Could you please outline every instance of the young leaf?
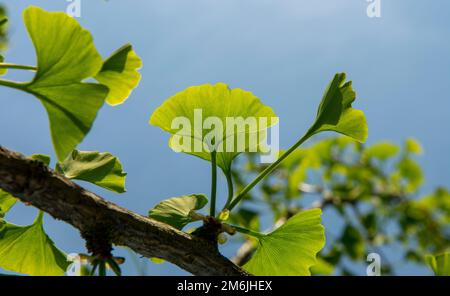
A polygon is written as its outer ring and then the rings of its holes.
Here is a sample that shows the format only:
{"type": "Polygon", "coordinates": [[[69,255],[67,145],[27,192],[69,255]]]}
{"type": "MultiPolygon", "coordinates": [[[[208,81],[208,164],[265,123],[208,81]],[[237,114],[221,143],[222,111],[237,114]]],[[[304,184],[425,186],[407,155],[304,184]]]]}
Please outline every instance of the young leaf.
{"type": "Polygon", "coordinates": [[[325,243],[324,229],[321,223],[321,209],[313,209],[301,212],[292,217],[283,225],[274,231],[266,235],[259,237],[259,244],[255,253],[248,263],[244,264],[244,268],[252,274],[257,275],[273,276],[284,275],[310,275],[310,267],[317,263],[316,254],[324,247],[325,243]]]}
{"type": "Polygon", "coordinates": [[[318,109],[315,123],[313,124],[308,133],[310,135],[316,134],[323,131],[334,131],[353,138],[358,141],[363,142],[365,141],[368,135],[368,129],[366,119],[362,111],[352,108],[352,104],[356,98],[356,94],[353,89],[351,82],[345,82],[346,78],[345,73],[340,73],[335,75],[335,76],[327,88],[318,109]]]}
{"type": "Polygon", "coordinates": [[[4,217],[5,215],[12,207],[17,201],[17,199],[10,194],[0,189],[0,218],[4,217]]]}
{"type": "Polygon", "coordinates": [[[208,202],[207,198],[203,195],[199,194],[194,194],[187,196],[175,197],[165,200],[161,202],[149,211],[149,217],[159,221],[170,225],[178,229],[182,229],[186,225],[194,221],[194,219],[189,215],[191,211],[199,210],[203,208],[208,202]]]}
{"type": "Polygon", "coordinates": [[[107,103],[114,106],[123,103],[130,95],[132,91],[139,83],[141,76],[137,70],[142,67],[142,61],[133,50],[131,45],[127,44],[114,53],[105,61],[101,70],[94,78],[102,84],[107,86],[110,90],[106,100],[107,103]]]}
{"type": "Polygon", "coordinates": [[[63,252],[56,248],[54,244],[44,231],[43,226],[43,214],[41,211],[34,223],[28,226],[18,226],[7,223],[0,231],[0,267],[6,270],[24,274],[39,276],[59,276],[64,274],[69,264],[66,259],[66,255],[63,252]]]}
{"type": "Polygon", "coordinates": [[[125,179],[127,174],[122,170],[122,166],[118,158],[107,152],[103,153],[96,151],[82,151],[74,150],[64,161],[58,164],[57,169],[69,179],[76,179],[86,181],[115,192],[121,193],[125,192],[125,179]]]}
{"type": "Polygon", "coordinates": [[[170,147],[176,151],[180,151],[188,153],[209,161],[211,160],[210,151],[217,150],[217,165],[227,174],[230,170],[232,160],[243,150],[247,151],[256,150],[263,138],[265,130],[270,126],[277,123],[276,116],[272,109],[262,104],[260,100],[250,92],[240,89],[230,89],[224,82],[213,85],[206,84],[199,86],[190,87],[168,99],[159,107],[155,111],[151,117],[150,124],[157,126],[173,135],[169,143],[170,147]],[[197,122],[203,120],[212,117],[218,118],[222,129],[213,123],[210,128],[203,128],[204,122],[197,122]],[[227,123],[227,118],[255,120],[253,125],[237,124],[227,123]],[[260,136],[254,145],[249,143],[250,136],[260,131],[260,136]],[[245,138],[244,149],[237,149],[238,136],[245,138]],[[189,125],[181,127],[175,121],[181,118],[187,119],[189,125]],[[217,132],[212,146],[208,138],[213,131],[217,132]],[[260,125],[260,120],[266,120],[267,126],[260,125]],[[234,139],[233,144],[230,140],[228,149],[226,139],[234,139]]]}
{"type": "Polygon", "coordinates": [[[450,253],[444,253],[436,256],[430,255],[426,256],[426,259],[427,263],[434,272],[436,276],[450,276],[450,253]]]}

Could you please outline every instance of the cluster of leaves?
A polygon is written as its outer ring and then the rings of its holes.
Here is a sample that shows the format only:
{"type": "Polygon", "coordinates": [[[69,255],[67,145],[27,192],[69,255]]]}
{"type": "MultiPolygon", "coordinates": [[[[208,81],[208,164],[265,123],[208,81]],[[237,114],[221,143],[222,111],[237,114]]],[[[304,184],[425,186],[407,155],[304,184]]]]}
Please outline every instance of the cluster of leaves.
{"type": "MultiPolygon", "coordinates": [[[[253,225],[259,228],[261,213],[254,210],[255,206],[263,203],[272,214],[274,221],[282,221],[310,206],[322,208],[325,214],[333,212],[339,216],[343,226],[336,230],[327,229],[328,246],[320,253],[320,265],[312,271],[321,274],[353,274],[347,262],[365,262],[367,254],[374,252],[383,254],[383,248],[387,246],[401,248],[404,257],[403,261],[422,265],[429,261],[431,266],[448,266],[445,252],[450,248],[450,192],[444,188],[438,188],[431,194],[420,197],[418,191],[424,179],[422,171],[415,159],[422,151],[420,144],[413,139],[407,139],[402,147],[387,141],[368,146],[343,138],[322,140],[306,148],[294,152],[289,159],[280,166],[273,175],[262,183],[258,191],[248,197],[239,210],[237,220],[242,225],[253,225]],[[427,254],[445,254],[435,258],[427,254]]],[[[247,177],[261,172],[265,167],[256,163],[253,157],[249,155],[246,162],[241,162],[234,176],[238,186],[244,186],[247,177]]],[[[383,255],[382,274],[395,274],[398,265],[390,263],[383,255]]],[[[437,272],[437,267],[433,267],[437,274],[445,274],[443,267],[437,272]]]]}
{"type": "MultiPolygon", "coordinates": [[[[351,108],[356,96],[351,83],[346,81],[345,74],[336,74],[326,90],[319,106],[316,118],[310,129],[287,151],[280,156],[277,161],[266,168],[248,185],[235,196],[234,191],[232,162],[240,152],[219,151],[216,145],[231,137],[236,137],[240,134],[251,135],[255,130],[234,128],[225,130],[232,133],[215,133],[214,128],[205,131],[202,127],[198,127],[194,124],[189,126],[189,130],[185,131],[171,126],[174,119],[180,116],[194,120],[195,110],[201,109],[206,117],[214,116],[226,122],[225,118],[234,117],[270,119],[275,116],[274,112],[251,93],[240,89],[229,89],[224,83],[191,87],[168,99],[152,115],[150,122],[173,135],[168,144],[176,151],[183,151],[176,143],[188,143],[193,146],[197,140],[209,148],[206,152],[192,153],[193,149],[186,151],[212,163],[212,187],[209,216],[205,216],[196,212],[208,204],[205,195],[192,195],[165,200],[149,211],[149,216],[180,229],[189,223],[199,220],[205,221],[203,228],[207,229],[212,220],[221,225],[212,236],[216,240],[225,232],[233,235],[236,231],[253,238],[258,247],[250,261],[245,264],[244,268],[251,273],[257,275],[309,275],[311,266],[316,265],[316,255],[323,247],[325,243],[324,231],[320,221],[321,209],[312,209],[299,212],[291,217],[279,228],[265,235],[251,227],[227,224],[226,220],[235,221],[234,213],[229,214],[237,204],[246,196],[248,192],[280,165],[303,143],[312,136],[323,131],[334,131],[348,136],[359,141],[364,141],[367,136],[367,125],[362,111],[351,108]],[[228,182],[228,197],[221,212],[216,213],[216,165],[220,167],[228,182]]],[[[193,233],[204,233],[202,227],[193,233]]],[[[260,140],[256,145],[262,145],[260,140]]]]}
{"type": "MultiPolygon", "coordinates": [[[[18,69],[36,71],[33,81],[27,82],[19,82],[7,80],[0,80],[0,85],[15,88],[31,94],[41,101],[47,112],[49,120],[51,133],[57,159],[55,170],[70,179],[86,181],[118,193],[125,192],[125,176],[120,161],[109,153],[102,153],[95,151],[79,151],[75,149],[89,131],[100,107],[106,102],[111,105],[117,105],[124,102],[139,82],[140,74],[136,71],[143,65],[140,59],[133,51],[131,45],[125,45],[104,61],[94,46],[92,36],[73,19],[65,14],[48,12],[36,7],[28,7],[23,14],[26,27],[35,47],[38,65],[36,67],[4,63],[2,58],[0,65],[1,74],[6,74],[6,69],[18,69]],[[95,78],[99,83],[83,82],[88,78],[95,78]]],[[[18,200],[0,188],[0,267],[7,270],[32,275],[63,275],[69,265],[66,254],[54,246],[53,242],[45,233],[43,225],[43,212],[39,213],[34,223],[28,226],[18,226],[7,222],[4,218],[18,200]]],[[[121,272],[108,257],[106,263],[93,257],[99,268],[99,273],[103,273],[108,264],[117,274],[121,272]]],[[[29,158],[48,166],[51,158],[45,155],[34,155],[29,158]]],[[[0,33],[4,32],[8,20],[4,19],[0,22],[0,33]]]]}

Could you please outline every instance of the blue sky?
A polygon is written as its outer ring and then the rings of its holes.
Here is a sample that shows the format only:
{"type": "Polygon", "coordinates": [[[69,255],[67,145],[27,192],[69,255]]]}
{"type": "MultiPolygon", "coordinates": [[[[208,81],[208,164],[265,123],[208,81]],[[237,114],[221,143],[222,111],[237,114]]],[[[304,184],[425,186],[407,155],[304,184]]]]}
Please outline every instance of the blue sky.
{"type": "MultiPolygon", "coordinates": [[[[399,143],[412,135],[424,145],[425,153],[419,160],[427,174],[423,194],[439,185],[449,186],[450,153],[450,138],[445,126],[450,127],[450,57],[450,2],[446,0],[421,1],[399,0],[382,0],[382,17],[376,20],[366,16],[367,1],[317,0],[313,1],[293,0],[132,0],[82,0],[81,24],[92,32],[98,49],[105,57],[125,43],[131,42],[144,62],[141,85],[125,104],[117,107],[105,106],[101,111],[91,132],[79,147],[86,150],[110,151],[121,159],[128,174],[126,194],[118,195],[86,185],[108,199],[143,214],[161,199],[182,194],[209,192],[209,164],[196,158],[172,152],[167,146],[168,135],[147,123],[152,111],[168,97],[189,86],[205,83],[225,82],[232,87],[239,87],[252,91],[266,104],[272,107],[281,119],[280,130],[281,147],[287,148],[310,124],[325,86],[335,73],[344,71],[353,82],[358,95],[356,107],[365,111],[369,125],[369,143],[387,139],[399,143]]],[[[0,144],[25,154],[42,153],[53,155],[45,110],[34,97],[10,89],[0,89],[0,144]]],[[[65,10],[68,4],[65,0],[39,1],[0,1],[7,5],[11,18],[10,48],[6,55],[7,61],[25,64],[35,64],[34,51],[21,20],[21,11],[30,4],[53,10],[65,10]]],[[[83,243],[71,227],[47,218],[46,229],[61,248],[68,252],[83,252],[83,243]]],[[[20,205],[9,217],[15,222],[24,224],[33,221],[34,210],[20,205]]],[[[160,266],[149,265],[148,274],[184,274],[178,268],[165,264],[160,266]]],[[[12,79],[29,79],[29,75],[15,72],[8,76],[12,79]]],[[[404,273],[416,273],[422,271],[405,267],[404,273]]],[[[134,267],[130,264],[126,271],[132,272],[134,267]]]]}

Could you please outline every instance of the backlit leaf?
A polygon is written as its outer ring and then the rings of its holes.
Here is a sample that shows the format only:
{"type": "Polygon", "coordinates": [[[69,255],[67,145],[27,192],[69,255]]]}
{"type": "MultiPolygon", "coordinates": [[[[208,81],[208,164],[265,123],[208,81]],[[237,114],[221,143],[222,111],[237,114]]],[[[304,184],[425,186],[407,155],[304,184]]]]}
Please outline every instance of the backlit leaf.
{"type": "Polygon", "coordinates": [[[310,135],[316,134],[323,131],[334,131],[350,137],[358,141],[363,142],[365,141],[368,135],[368,129],[366,119],[362,111],[352,108],[352,104],[356,98],[356,94],[353,89],[351,82],[345,82],[346,78],[345,73],[340,73],[335,75],[335,76],[327,88],[318,109],[315,123],[313,124],[308,133],[310,135]]]}
{"type": "Polygon", "coordinates": [[[210,151],[217,150],[217,164],[226,174],[230,171],[232,160],[241,152],[245,151],[256,152],[261,142],[265,137],[265,132],[268,127],[277,123],[277,118],[272,109],[262,104],[260,100],[250,92],[240,89],[230,89],[224,82],[213,85],[208,84],[190,87],[165,101],[160,107],[156,109],[149,122],[172,134],[169,144],[176,152],[180,151],[194,155],[206,160],[211,160],[210,151]],[[210,120],[211,125],[206,124],[208,118],[218,118],[218,124],[210,120]],[[237,124],[231,121],[227,122],[227,118],[231,118],[245,124],[237,124]],[[237,145],[239,137],[243,138],[240,149],[237,145]],[[260,137],[249,137],[257,134],[260,137]],[[260,122],[266,121],[266,126],[260,122]],[[214,136],[210,133],[218,132],[214,136]],[[250,143],[252,138],[257,139],[250,143]],[[208,127],[204,128],[204,122],[208,127]]]}
{"type": "Polygon", "coordinates": [[[199,210],[203,208],[208,202],[207,198],[203,195],[199,194],[194,194],[192,195],[175,197],[165,200],[161,202],[149,211],[149,217],[151,218],[170,225],[178,229],[182,229],[187,224],[194,221],[192,217],[189,215],[191,211],[199,210]]]}
{"type": "Polygon", "coordinates": [[[127,44],[114,53],[105,61],[101,70],[95,77],[96,80],[110,89],[109,93],[106,99],[106,102],[111,105],[117,105],[123,103],[130,95],[132,91],[139,83],[141,76],[137,70],[142,67],[142,61],[133,50],[131,45],[127,44]]]}
{"type": "Polygon", "coordinates": [[[16,203],[17,199],[7,192],[6,192],[1,189],[0,190],[0,218],[4,217],[7,212],[12,208],[12,206],[16,203]]]}
{"type": "Polygon", "coordinates": [[[43,214],[41,211],[34,223],[28,226],[18,226],[7,223],[0,231],[0,267],[6,270],[24,274],[39,276],[60,276],[64,274],[68,265],[65,254],[55,247],[54,243],[45,233],[43,227],[43,214]]]}
{"type": "Polygon", "coordinates": [[[37,58],[38,70],[33,80],[22,86],[24,90],[33,94],[41,101],[48,113],[52,138],[58,160],[62,160],[80,143],[91,128],[93,122],[108,93],[108,88],[102,85],[82,82],[84,79],[95,76],[101,69],[103,62],[94,45],[91,34],[80,26],[75,19],[62,12],[48,12],[36,7],[28,7],[24,13],[24,22],[35,47],[37,58]]]}
{"type": "Polygon", "coordinates": [[[118,158],[107,152],[103,153],[96,151],[82,151],[74,150],[63,162],[58,164],[58,170],[70,179],[76,179],[86,181],[110,190],[120,193],[125,192],[125,179],[127,174],[122,170],[122,166],[118,158]]]}
{"type": "Polygon", "coordinates": [[[324,247],[325,243],[324,227],[321,224],[321,209],[313,209],[301,212],[292,217],[284,224],[274,231],[266,235],[259,236],[259,242],[257,250],[248,263],[244,264],[244,268],[252,274],[265,276],[294,275],[310,275],[310,267],[317,264],[316,254],[324,247]]]}

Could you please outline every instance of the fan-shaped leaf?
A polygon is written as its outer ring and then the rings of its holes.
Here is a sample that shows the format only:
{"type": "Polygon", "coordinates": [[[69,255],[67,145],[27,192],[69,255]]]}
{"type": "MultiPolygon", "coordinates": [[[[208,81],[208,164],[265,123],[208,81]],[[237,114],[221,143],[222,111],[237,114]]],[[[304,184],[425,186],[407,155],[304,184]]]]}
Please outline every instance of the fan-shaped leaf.
{"type": "Polygon", "coordinates": [[[259,244],[255,253],[248,263],[243,266],[252,274],[257,275],[273,276],[282,275],[310,275],[310,267],[317,263],[316,255],[324,246],[325,242],[324,229],[321,223],[321,209],[313,209],[301,212],[292,217],[283,225],[274,231],[266,235],[259,236],[259,244]]]}
{"type": "Polygon", "coordinates": [[[43,228],[43,214],[41,211],[34,223],[28,226],[18,226],[7,223],[0,231],[0,267],[6,270],[24,274],[40,276],[51,276],[64,275],[65,271],[68,266],[66,256],[63,252],[56,248],[53,242],[46,234],[43,228]]]}
{"type": "Polygon", "coordinates": [[[40,99],[48,113],[52,138],[58,160],[61,160],[81,142],[90,129],[99,109],[102,105],[108,93],[108,88],[102,85],[82,82],[84,79],[95,76],[101,69],[103,62],[94,45],[91,34],[80,26],[77,21],[66,14],[61,12],[48,12],[36,7],[28,7],[24,13],[24,21],[35,48],[37,55],[38,70],[33,80],[21,87],[26,91],[30,92],[40,99]]]}
{"type": "Polygon", "coordinates": [[[250,92],[240,89],[230,89],[224,82],[213,85],[206,84],[199,86],[190,87],[165,101],[160,107],[156,109],[149,122],[174,135],[168,144],[176,151],[180,151],[195,155],[206,160],[210,160],[210,151],[217,151],[217,164],[227,173],[230,169],[232,160],[241,152],[245,151],[256,152],[259,145],[265,137],[265,132],[268,127],[277,123],[277,118],[272,109],[262,104],[260,100],[250,92]],[[208,118],[214,118],[219,120],[212,120],[206,125],[208,118]]]}

